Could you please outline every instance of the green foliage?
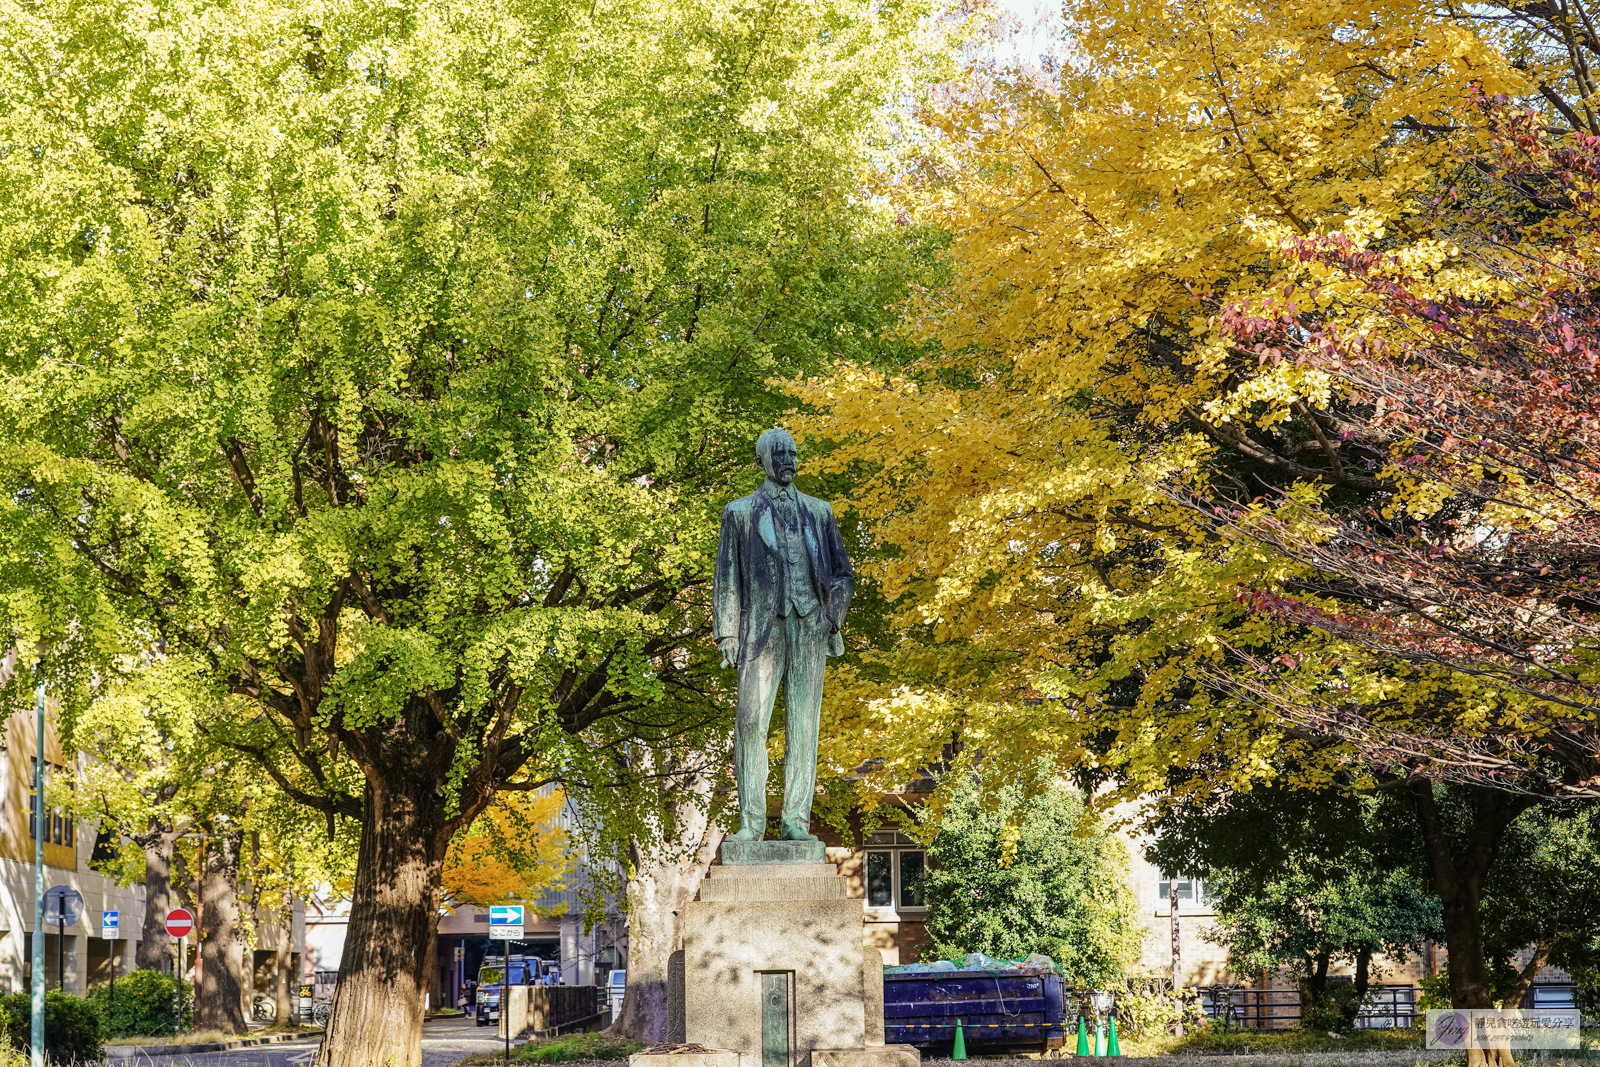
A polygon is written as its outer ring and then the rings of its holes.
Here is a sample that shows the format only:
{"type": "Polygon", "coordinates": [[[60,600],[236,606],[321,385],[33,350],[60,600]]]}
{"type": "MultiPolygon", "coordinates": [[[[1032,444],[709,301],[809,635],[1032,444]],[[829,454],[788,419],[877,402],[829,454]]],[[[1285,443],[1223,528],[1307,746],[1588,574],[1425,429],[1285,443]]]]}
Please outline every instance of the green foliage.
{"type": "MultiPolygon", "coordinates": [[[[1506,831],[1484,887],[1482,903],[1484,942],[1495,1000],[1506,999],[1520,974],[1513,957],[1528,945],[1547,946],[1548,962],[1576,976],[1600,969],[1600,911],[1593,903],[1600,898],[1600,815],[1589,802],[1546,803],[1521,815],[1506,831]]],[[[1456,820],[1465,820],[1466,811],[1450,812],[1456,820]]]]}
{"type": "Polygon", "coordinates": [[[1418,1001],[1418,1007],[1425,1010],[1448,1008],[1452,1006],[1449,985],[1448,967],[1441,967],[1436,975],[1421,977],[1418,983],[1422,991],[1418,1001]]]}
{"type": "MultiPolygon", "coordinates": [[[[6,143],[37,146],[0,157],[0,633],[48,649],[42,669],[75,737],[108,747],[107,784],[154,752],[159,773],[131,782],[117,815],[143,831],[139,808],[228,759],[254,759],[253,778],[316,810],[329,838],[357,824],[368,787],[434,782],[408,841],[448,842],[503,784],[558,777],[572,786],[596,857],[627,858],[632,840],[673,838],[673,766],[704,767],[680,756],[726,745],[728,683],[707,651],[704,596],[721,504],[755,486],[752,443],[789,405],[773,382],[902,347],[890,307],[922,276],[935,241],[864,196],[859,179],[886,141],[893,112],[935,70],[941,33],[920,0],[823,0],[761,5],[705,0],[576,5],[560,0],[448,0],[413,8],[376,0],[115,4],[48,0],[0,23],[6,143]]],[[[279,811],[283,845],[318,837],[279,811]]],[[[287,858],[296,875],[354,852],[287,858]]],[[[24,690],[37,680],[30,665],[9,683],[24,690]]]]}
{"type": "MultiPolygon", "coordinates": [[[[62,1064],[97,1062],[104,1059],[103,1044],[105,1033],[101,1014],[92,1003],[58,991],[47,990],[45,997],[44,1034],[46,1053],[51,1062],[62,1064]]],[[[6,1037],[13,1049],[26,1050],[29,1046],[31,1030],[31,994],[23,992],[0,997],[0,1011],[4,1012],[6,1037]]]]}
{"type": "Polygon", "coordinates": [[[1441,905],[1422,875],[1408,821],[1391,801],[1334,790],[1315,792],[1263,785],[1247,791],[1224,791],[1203,800],[1184,800],[1168,808],[1155,823],[1156,839],[1150,856],[1165,869],[1188,871],[1204,876],[1219,920],[1210,938],[1228,947],[1230,968],[1239,975],[1288,970],[1300,987],[1302,1028],[1318,1031],[1343,1030],[1353,1023],[1368,985],[1374,955],[1400,960],[1443,935],[1441,905]],[[1354,964],[1354,982],[1330,982],[1329,968],[1336,963],[1354,964]]]}
{"type": "Polygon", "coordinates": [[[532,1042],[520,1048],[518,1058],[529,1063],[550,1064],[575,1062],[624,1061],[643,1046],[639,1042],[602,1033],[580,1033],[556,1038],[546,1042],[532,1042]]]}
{"type": "MultiPolygon", "coordinates": [[[[116,982],[115,995],[107,1006],[110,990],[108,985],[97,985],[90,990],[86,999],[100,1014],[105,1024],[106,1036],[114,1038],[129,1036],[162,1036],[179,1031],[176,1015],[177,986],[174,976],[155,969],[140,969],[119,977],[116,982]]],[[[185,1027],[192,1024],[192,992],[184,997],[185,1027]]]]}
{"type": "Polygon", "coordinates": [[[1335,982],[1323,981],[1319,984],[1313,975],[1307,975],[1299,983],[1300,1014],[1299,1029],[1314,1032],[1337,1032],[1350,1028],[1359,1013],[1366,991],[1358,989],[1354,982],[1335,982]]]}
{"type": "Polygon", "coordinates": [[[930,943],[921,949],[922,959],[953,958],[977,951],[1006,960],[1037,952],[1053,957],[1069,982],[1079,987],[1104,988],[1119,982],[1138,954],[1141,932],[1127,880],[1127,856],[1122,846],[1086,808],[1074,790],[1058,782],[1032,798],[1010,785],[985,798],[975,780],[957,782],[949,803],[937,817],[937,833],[929,850],[930,868],[924,884],[930,943]]]}
{"type": "MultiPolygon", "coordinates": [[[[1284,866],[1273,879],[1257,890],[1241,887],[1241,879],[1226,871],[1213,871],[1208,889],[1214,889],[1217,916],[1216,941],[1228,947],[1230,966],[1237,974],[1256,974],[1287,968],[1296,978],[1311,979],[1321,963],[1325,972],[1328,960],[1355,962],[1363,952],[1369,957],[1380,952],[1397,961],[1420,949],[1423,941],[1442,937],[1440,902],[1412,873],[1402,870],[1337,872],[1302,863],[1284,866]]],[[[1346,1006],[1352,1019],[1359,1000],[1358,996],[1346,1006]]]]}
{"type": "Polygon", "coordinates": [[[1123,988],[1116,992],[1116,1012],[1120,1035],[1137,1040],[1157,1039],[1170,1032],[1180,1016],[1187,1032],[1201,1025],[1204,1018],[1197,989],[1184,989],[1175,997],[1169,980],[1158,977],[1130,977],[1123,988]]]}

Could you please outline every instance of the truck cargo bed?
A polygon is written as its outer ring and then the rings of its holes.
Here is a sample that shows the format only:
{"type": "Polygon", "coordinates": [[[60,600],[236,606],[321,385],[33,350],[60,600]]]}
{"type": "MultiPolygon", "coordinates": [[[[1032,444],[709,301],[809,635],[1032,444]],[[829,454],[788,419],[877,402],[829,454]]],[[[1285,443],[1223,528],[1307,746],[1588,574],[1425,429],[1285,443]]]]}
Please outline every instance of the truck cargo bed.
{"type": "Polygon", "coordinates": [[[1015,1048],[1060,1048],[1064,1039],[1060,976],[1054,975],[992,973],[985,971],[948,971],[944,972],[889,974],[884,975],[885,1041],[924,1047],[948,1047],[953,1042],[957,1018],[962,1021],[964,1041],[969,1050],[992,1052],[1015,1048]]]}

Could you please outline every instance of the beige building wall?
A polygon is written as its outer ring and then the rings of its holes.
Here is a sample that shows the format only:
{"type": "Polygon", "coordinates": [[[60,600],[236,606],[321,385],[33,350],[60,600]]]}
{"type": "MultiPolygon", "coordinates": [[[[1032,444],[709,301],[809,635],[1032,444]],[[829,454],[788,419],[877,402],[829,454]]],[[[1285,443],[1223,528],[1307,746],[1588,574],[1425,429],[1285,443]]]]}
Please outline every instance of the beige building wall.
{"type": "MultiPolygon", "coordinates": [[[[1140,921],[1146,931],[1139,967],[1164,977],[1170,973],[1172,951],[1170,899],[1158,897],[1158,887],[1166,875],[1144,857],[1151,840],[1136,830],[1138,806],[1124,803],[1108,813],[1112,822],[1122,825],[1116,833],[1128,849],[1130,882],[1138,902],[1140,921]]],[[[1217,929],[1215,910],[1203,900],[1181,902],[1179,918],[1180,934],[1179,959],[1183,983],[1191,987],[1219,985],[1291,990],[1295,984],[1286,973],[1270,976],[1264,984],[1260,975],[1239,975],[1228,971],[1226,948],[1210,939],[1217,929]]],[[[1441,945],[1401,962],[1378,955],[1373,962],[1372,983],[1414,985],[1432,968],[1435,974],[1445,958],[1441,945]]],[[[1332,967],[1333,975],[1351,975],[1354,970],[1348,963],[1332,967]]],[[[1188,876],[1179,871],[1180,882],[1188,876]]]]}
{"type": "MultiPolygon", "coordinates": [[[[64,969],[66,991],[82,995],[90,984],[108,980],[113,965],[124,974],[131,964],[143,918],[144,894],[143,886],[122,887],[89,867],[98,828],[91,822],[77,822],[68,834],[65,816],[46,811],[45,886],[69,885],[84,896],[84,915],[66,930],[63,944],[52,926],[45,933],[46,978],[54,989],[64,969]],[[120,914],[115,939],[102,936],[102,913],[113,910],[120,914]]],[[[0,905],[0,990],[15,992],[24,989],[31,973],[30,942],[34,927],[35,843],[29,828],[29,803],[33,781],[33,761],[37,747],[35,707],[11,707],[0,731],[0,905]]],[[[52,787],[48,777],[70,771],[54,729],[55,702],[47,698],[45,747],[47,791],[52,787]]],[[[0,662],[0,677],[10,672],[11,656],[0,662]]]]}

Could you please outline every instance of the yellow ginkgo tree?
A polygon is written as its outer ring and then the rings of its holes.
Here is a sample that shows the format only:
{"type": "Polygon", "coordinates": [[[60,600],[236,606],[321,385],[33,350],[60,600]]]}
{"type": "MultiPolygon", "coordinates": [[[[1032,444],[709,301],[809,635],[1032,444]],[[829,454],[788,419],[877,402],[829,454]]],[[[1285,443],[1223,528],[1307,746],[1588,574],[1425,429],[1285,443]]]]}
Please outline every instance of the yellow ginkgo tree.
{"type": "MultiPolygon", "coordinates": [[[[1463,250],[1463,215],[1439,209],[1459,188],[1490,197],[1478,180],[1487,145],[1482,100],[1503,95],[1543,105],[1551,122],[1585,129],[1583,65],[1543,52],[1512,14],[1502,23],[1404,1],[1306,4],[1157,0],[1064,6],[1074,50],[1058,74],[987,71],[925,116],[926,154],[888,194],[949,232],[951,281],[907,306],[908,328],[930,346],[910,363],[841,362],[831,375],[794,384],[808,411],[796,422],[829,471],[854,478],[860,488],[843,501],[876,551],[860,570],[893,606],[899,629],[836,677],[828,707],[831,771],[844,776],[867,754],[862,794],[893,785],[928,763],[982,754],[988,781],[1036,775],[1038,754],[1120,781],[1128,792],[1198,790],[1286,775],[1299,785],[1374,784],[1352,749],[1280,715],[1282,702],[1257,699],[1240,677],[1280,668],[1309,694],[1335,684],[1349,705],[1382,708],[1390,724],[1425,719],[1467,729],[1525,699],[1468,672],[1403,662],[1342,641],[1337,633],[1257,609],[1262,594],[1305,582],[1308,565],[1210,519],[1198,501],[1268,509],[1301,539],[1316,540],[1319,515],[1392,505],[1435,490],[1398,477],[1388,442],[1352,431],[1349,393],[1331,369],[1242,344],[1225,327],[1225,309],[1287,304],[1298,329],[1335,322],[1350,332],[1395,328],[1373,312],[1360,281],[1296,256],[1300,243],[1328,235],[1389,256],[1426,291],[1497,300],[1509,291],[1492,258],[1463,250]]],[[[1480,828],[1492,840],[1521,808],[1489,799],[1480,828]]],[[[1473,953],[1452,943],[1457,970],[1473,953]]]]}
{"type": "MultiPolygon", "coordinates": [[[[1232,646],[1279,642],[1282,628],[1249,617],[1242,601],[1256,587],[1285,579],[1294,565],[1249,543],[1221,545],[1198,514],[1170,497],[1172,484],[1221,484],[1243,499],[1295,484],[1353,499],[1381,491],[1379,456],[1339,437],[1327,373],[1246,353],[1216,325],[1218,308],[1281,293],[1300,273],[1284,242],[1333,231],[1451,273],[1454,236],[1433,231],[1429,194],[1460,167],[1472,92],[1526,92],[1531,82],[1492,40],[1404,0],[1309,5],[1155,0],[1065,7],[1078,52],[1058,78],[1002,77],[926,116],[928,154],[893,194],[949,232],[952,281],[908,306],[908,327],[933,342],[923,359],[894,366],[850,362],[793,389],[812,411],[800,424],[811,440],[831,443],[824,465],[861,477],[849,506],[882,551],[863,568],[896,607],[903,637],[884,660],[870,657],[833,702],[840,769],[862,745],[877,752],[886,782],[937,755],[955,733],[986,751],[1047,746],[1114,762],[1140,788],[1159,784],[1189,754],[1225,749],[1231,773],[1264,773],[1286,739],[1269,718],[1248,730],[1225,729],[1197,676],[1232,646]],[[1123,709],[1109,719],[1085,715],[1085,706],[1123,709]]],[[[1331,279],[1305,304],[1314,313],[1337,306],[1341,284],[1331,279]]]]}
{"type": "Polygon", "coordinates": [[[533,902],[546,892],[560,888],[572,867],[567,836],[557,823],[566,798],[558,789],[531,793],[503,793],[451,842],[444,859],[441,885],[447,901],[482,906],[506,902],[533,902]]]}

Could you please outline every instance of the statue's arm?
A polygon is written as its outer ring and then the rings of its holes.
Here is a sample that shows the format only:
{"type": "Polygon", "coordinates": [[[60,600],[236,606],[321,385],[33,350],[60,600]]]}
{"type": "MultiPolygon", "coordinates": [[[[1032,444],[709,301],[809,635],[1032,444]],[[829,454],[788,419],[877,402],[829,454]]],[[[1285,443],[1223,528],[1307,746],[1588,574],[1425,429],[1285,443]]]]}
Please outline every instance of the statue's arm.
{"type": "Polygon", "coordinates": [[[734,656],[736,660],[740,625],[739,581],[741,562],[740,556],[741,528],[737,515],[730,504],[723,512],[713,578],[713,605],[712,636],[723,652],[726,664],[730,647],[725,642],[732,642],[734,656]]]}

